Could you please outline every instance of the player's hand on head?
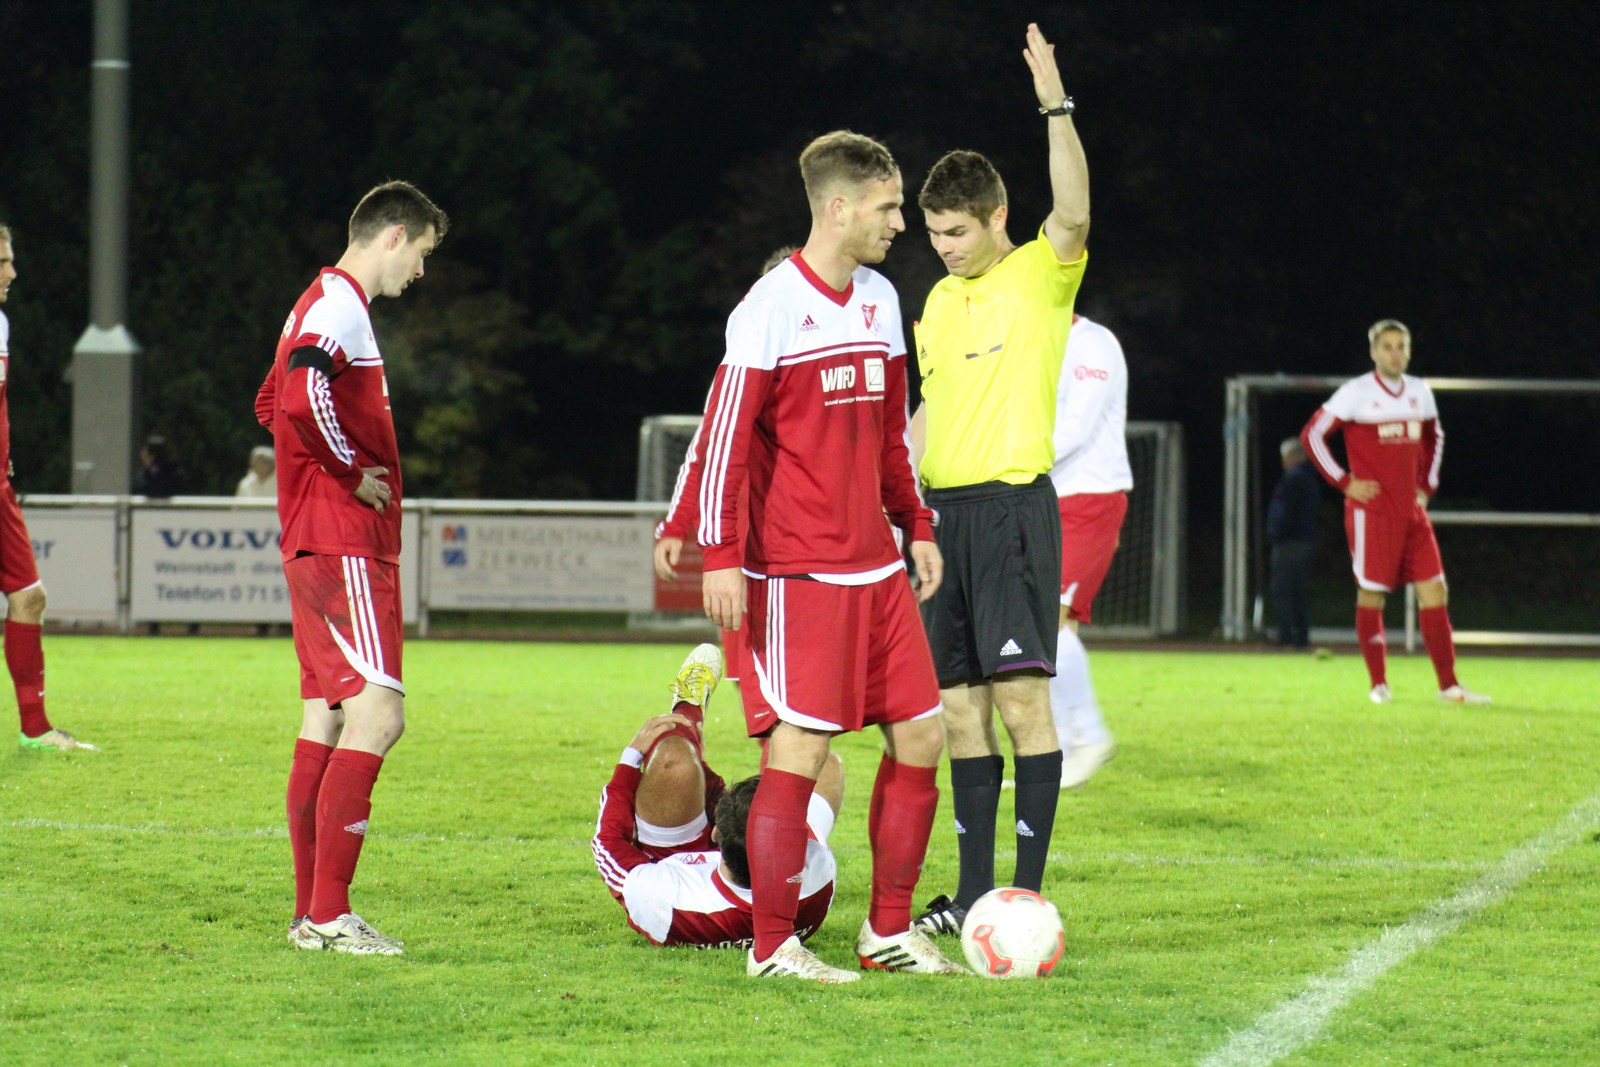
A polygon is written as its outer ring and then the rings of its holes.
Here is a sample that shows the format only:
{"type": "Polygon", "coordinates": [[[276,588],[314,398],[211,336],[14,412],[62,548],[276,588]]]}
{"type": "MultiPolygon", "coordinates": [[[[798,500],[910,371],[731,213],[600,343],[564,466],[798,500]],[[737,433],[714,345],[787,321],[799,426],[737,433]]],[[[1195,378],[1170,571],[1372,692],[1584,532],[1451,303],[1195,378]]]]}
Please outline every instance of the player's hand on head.
{"type": "Polygon", "coordinates": [[[1027,46],[1022,54],[1032,74],[1037,98],[1041,107],[1054,108],[1061,106],[1066,96],[1054,53],[1055,46],[1047,41],[1037,24],[1030,23],[1027,32],[1027,46]]]}
{"type": "Polygon", "coordinates": [[[668,581],[676,579],[676,567],[680,558],[684,540],[678,538],[664,537],[655,543],[653,554],[654,569],[658,578],[668,581]]]}
{"type": "Polygon", "coordinates": [[[379,513],[383,512],[392,497],[392,491],[386,483],[380,480],[388,471],[387,467],[375,466],[362,469],[362,480],[354,491],[356,497],[379,513]]]}
{"type": "Polygon", "coordinates": [[[647,752],[661,736],[680,725],[694,728],[694,724],[682,714],[672,713],[653,717],[645,721],[628,746],[641,753],[647,752]]]}

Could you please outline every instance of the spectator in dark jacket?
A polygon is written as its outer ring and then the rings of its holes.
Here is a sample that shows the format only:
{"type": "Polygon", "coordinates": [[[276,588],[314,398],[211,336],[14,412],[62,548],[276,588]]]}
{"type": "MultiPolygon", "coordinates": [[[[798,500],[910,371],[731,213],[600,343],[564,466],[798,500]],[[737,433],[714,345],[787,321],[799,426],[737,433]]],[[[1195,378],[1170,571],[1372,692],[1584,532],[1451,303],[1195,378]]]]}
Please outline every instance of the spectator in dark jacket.
{"type": "Polygon", "coordinates": [[[1272,494],[1266,517],[1266,536],[1271,545],[1270,568],[1270,589],[1279,645],[1306,648],[1309,642],[1309,590],[1321,493],[1321,481],[1306,456],[1298,438],[1287,438],[1280,444],[1280,452],[1284,472],[1272,494]]]}

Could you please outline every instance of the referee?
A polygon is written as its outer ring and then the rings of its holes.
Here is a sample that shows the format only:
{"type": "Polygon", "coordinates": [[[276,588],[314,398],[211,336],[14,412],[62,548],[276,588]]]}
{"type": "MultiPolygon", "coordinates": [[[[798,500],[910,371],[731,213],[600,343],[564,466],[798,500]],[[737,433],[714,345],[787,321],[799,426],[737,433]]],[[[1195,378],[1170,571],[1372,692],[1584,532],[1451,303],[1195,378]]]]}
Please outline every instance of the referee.
{"type": "Polygon", "coordinates": [[[1012,885],[1040,891],[1059,797],[1062,756],[1050,709],[1047,683],[1054,673],[1061,553],[1059,506],[1050,480],[1057,388],[1077,292],[1084,272],[1089,215],[1087,166],[1052,47],[1030,23],[1025,54],[1048,137],[1053,208],[1033,240],[1015,246],[1006,233],[1007,193],[995,168],[976,151],[951,151],[934,166],[918,196],[933,247],[949,272],[930,292],[916,335],[924,404],[917,417],[925,444],[918,473],[939,521],[935,536],[946,565],[944,584],[922,609],[941,689],[960,857],[960,882],[954,899],[937,897],[917,923],[926,932],[955,933],[975,899],[993,888],[996,827],[1003,768],[991,709],[997,708],[1015,753],[1017,866],[1012,885]]]}

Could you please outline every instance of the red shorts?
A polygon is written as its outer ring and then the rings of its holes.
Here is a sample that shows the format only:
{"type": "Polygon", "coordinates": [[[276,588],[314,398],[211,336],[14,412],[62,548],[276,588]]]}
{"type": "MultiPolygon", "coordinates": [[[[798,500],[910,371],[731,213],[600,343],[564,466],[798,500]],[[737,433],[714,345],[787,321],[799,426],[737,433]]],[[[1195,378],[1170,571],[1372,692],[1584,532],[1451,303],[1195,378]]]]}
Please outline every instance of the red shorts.
{"type": "Polygon", "coordinates": [[[288,561],[284,568],[291,599],[294,641],[301,668],[301,694],[304,699],[324,698],[331,707],[360,692],[369,682],[405,693],[401,682],[402,612],[398,565],[361,557],[306,555],[288,561]]]}
{"type": "Polygon", "coordinates": [[[929,645],[907,576],[900,572],[865,586],[841,586],[804,578],[749,579],[747,618],[751,672],[741,687],[750,737],[768,734],[780,719],[793,725],[831,732],[858,731],[865,725],[906,721],[936,714],[941,709],[938,686],[929,645]]]}
{"type": "Polygon", "coordinates": [[[752,675],[749,657],[748,620],[745,620],[745,628],[738,630],[721,629],[720,633],[724,660],[724,676],[726,680],[739,681],[752,675]]]}
{"type": "Polygon", "coordinates": [[[1442,562],[1432,526],[1424,509],[1418,506],[1406,515],[1351,504],[1346,506],[1345,521],[1355,577],[1359,587],[1371,591],[1390,592],[1408,583],[1427,581],[1443,577],[1442,562]]]}
{"type": "Polygon", "coordinates": [[[31,539],[27,531],[18,499],[9,479],[5,479],[0,494],[0,592],[8,595],[38,584],[40,579],[31,539]]]}
{"type": "Polygon", "coordinates": [[[1090,622],[1093,602],[1108,572],[1120,540],[1120,532],[1128,507],[1128,494],[1120,492],[1075,494],[1059,498],[1062,540],[1061,604],[1068,608],[1069,617],[1084,623],[1090,622]]]}

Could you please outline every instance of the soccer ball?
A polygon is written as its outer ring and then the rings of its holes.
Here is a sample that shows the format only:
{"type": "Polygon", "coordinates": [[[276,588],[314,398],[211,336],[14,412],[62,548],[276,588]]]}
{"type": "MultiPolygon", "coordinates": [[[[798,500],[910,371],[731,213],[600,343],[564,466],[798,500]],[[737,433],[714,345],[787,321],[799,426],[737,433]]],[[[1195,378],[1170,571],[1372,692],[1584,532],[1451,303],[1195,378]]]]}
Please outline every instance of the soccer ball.
{"type": "Polygon", "coordinates": [[[967,961],[975,972],[983,977],[1001,979],[1048,977],[1064,954],[1065,938],[1060,916],[1055,906],[1033,891],[1005,886],[993,890],[978,899],[969,910],[961,930],[961,942],[967,961]]]}

